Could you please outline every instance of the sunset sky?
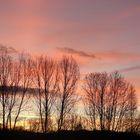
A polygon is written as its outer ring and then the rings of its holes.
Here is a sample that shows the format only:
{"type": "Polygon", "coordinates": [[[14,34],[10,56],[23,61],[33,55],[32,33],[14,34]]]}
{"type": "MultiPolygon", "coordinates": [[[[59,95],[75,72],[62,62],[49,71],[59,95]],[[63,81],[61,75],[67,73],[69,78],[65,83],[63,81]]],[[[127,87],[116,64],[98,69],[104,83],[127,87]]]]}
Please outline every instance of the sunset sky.
{"type": "Polygon", "coordinates": [[[104,71],[111,72],[115,70],[120,70],[123,75],[131,82],[135,85],[137,92],[138,97],[140,101],[140,0],[0,0],[0,44],[13,47],[21,51],[25,51],[35,55],[42,54],[46,54],[50,56],[54,56],[58,58],[64,54],[68,54],[73,56],[78,62],[80,66],[81,72],[83,74],[90,72],[100,71],[104,71]]]}

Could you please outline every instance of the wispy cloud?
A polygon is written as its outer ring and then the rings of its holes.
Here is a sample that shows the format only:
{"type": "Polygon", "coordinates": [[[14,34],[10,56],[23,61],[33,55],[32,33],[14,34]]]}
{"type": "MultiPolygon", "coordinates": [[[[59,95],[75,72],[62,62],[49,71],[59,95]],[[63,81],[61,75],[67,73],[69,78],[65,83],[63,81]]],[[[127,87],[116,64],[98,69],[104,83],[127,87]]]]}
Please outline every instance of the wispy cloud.
{"type": "Polygon", "coordinates": [[[134,66],[126,68],[119,70],[119,72],[127,72],[135,70],[140,70],[140,65],[136,65],[138,66],[134,66]]]}
{"type": "Polygon", "coordinates": [[[93,59],[97,58],[95,54],[91,53],[89,53],[82,51],[77,50],[70,48],[63,47],[63,48],[60,47],[56,48],[60,51],[71,54],[75,54],[81,56],[82,57],[93,58],[93,59]]]}
{"type": "Polygon", "coordinates": [[[17,53],[18,51],[14,48],[13,47],[0,44],[0,52],[4,52],[13,53],[17,53]]]}

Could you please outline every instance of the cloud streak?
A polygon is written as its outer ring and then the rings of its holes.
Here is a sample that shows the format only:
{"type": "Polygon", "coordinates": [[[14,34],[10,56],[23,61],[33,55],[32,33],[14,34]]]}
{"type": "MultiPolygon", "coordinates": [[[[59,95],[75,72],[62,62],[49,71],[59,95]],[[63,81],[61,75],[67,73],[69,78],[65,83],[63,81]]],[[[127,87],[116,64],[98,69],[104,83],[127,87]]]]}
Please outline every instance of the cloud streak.
{"type": "Polygon", "coordinates": [[[140,70],[140,65],[136,65],[138,66],[132,66],[134,67],[125,68],[118,71],[120,72],[127,72],[136,70],[140,70]]]}
{"type": "Polygon", "coordinates": [[[91,53],[89,53],[82,51],[77,50],[70,48],[63,47],[63,48],[60,47],[56,48],[60,51],[71,54],[73,54],[83,57],[90,58],[94,59],[97,58],[95,54],[91,53]]]}

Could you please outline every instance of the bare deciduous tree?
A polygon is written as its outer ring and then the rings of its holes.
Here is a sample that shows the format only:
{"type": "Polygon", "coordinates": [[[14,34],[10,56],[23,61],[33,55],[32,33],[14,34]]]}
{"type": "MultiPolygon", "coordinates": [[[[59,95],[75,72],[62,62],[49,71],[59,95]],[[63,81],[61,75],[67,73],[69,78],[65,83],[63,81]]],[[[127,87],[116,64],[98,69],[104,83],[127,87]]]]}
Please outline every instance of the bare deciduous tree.
{"type": "Polygon", "coordinates": [[[92,123],[93,129],[96,129],[97,125],[97,122],[100,122],[100,129],[103,130],[105,126],[104,127],[105,123],[105,97],[108,84],[108,80],[107,73],[92,73],[88,75],[86,75],[85,80],[85,84],[84,89],[86,93],[87,109],[87,113],[90,117],[92,123]]]}
{"type": "MultiPolygon", "coordinates": [[[[15,108],[16,108],[15,110],[13,127],[15,130],[17,122],[19,117],[21,113],[22,112],[27,110],[27,104],[29,100],[30,96],[29,92],[28,94],[28,90],[31,86],[32,82],[32,72],[33,74],[32,65],[33,63],[30,57],[29,59],[28,57],[26,58],[23,56],[22,55],[19,61],[20,75],[20,77],[21,79],[18,85],[18,89],[19,88],[21,89],[19,90],[16,98],[17,102],[15,108]]],[[[17,78],[19,78],[18,75],[17,78]]]]}
{"type": "Polygon", "coordinates": [[[46,57],[42,57],[38,58],[36,62],[35,61],[34,74],[34,80],[35,86],[37,93],[36,100],[36,104],[38,108],[40,120],[41,122],[42,131],[45,132],[47,132],[49,129],[49,120],[51,119],[50,116],[52,112],[52,110],[56,97],[56,95],[58,91],[58,84],[59,80],[57,68],[57,64],[51,59],[45,56],[46,57]]]}
{"type": "MultiPolygon", "coordinates": [[[[136,108],[136,100],[134,87],[129,83],[125,81],[125,79],[117,72],[115,72],[109,75],[106,73],[93,73],[86,75],[85,79],[85,83],[84,90],[86,94],[86,101],[87,115],[90,116],[92,124],[93,124],[93,129],[97,129],[98,124],[99,125],[99,129],[104,130],[104,129],[116,131],[120,131],[123,127],[123,123],[127,116],[129,116],[132,118],[134,117],[136,108]]],[[[132,124],[132,120],[131,118],[131,122],[132,124]]]]}
{"type": "Polygon", "coordinates": [[[58,101],[57,105],[58,117],[58,130],[64,129],[63,128],[65,118],[70,112],[73,108],[75,104],[76,100],[76,92],[77,84],[79,77],[79,68],[77,64],[73,58],[65,57],[63,57],[59,64],[59,76],[60,74],[59,83],[59,88],[58,101]]]}
{"type": "Polygon", "coordinates": [[[9,49],[6,47],[2,46],[0,49],[1,53],[0,51],[0,92],[1,92],[0,96],[0,100],[2,107],[2,117],[3,129],[7,128],[6,127],[6,119],[7,109],[7,105],[9,98],[9,93],[7,89],[7,87],[9,87],[11,85],[10,80],[10,76],[12,65],[12,59],[9,53],[9,49]]]}
{"type": "Polygon", "coordinates": [[[22,60],[20,59],[18,59],[18,55],[17,53],[15,54],[16,58],[14,58],[13,52],[15,53],[14,49],[2,46],[0,49],[0,100],[2,107],[2,113],[3,129],[8,128],[12,129],[12,123],[14,128],[15,128],[17,120],[18,120],[19,114],[23,111],[23,107],[24,101],[27,102],[27,98],[25,101],[25,93],[27,92],[29,85],[30,77],[29,79],[31,72],[31,65],[29,61],[22,58],[22,60]],[[14,120],[14,125],[13,123],[14,120]]]}

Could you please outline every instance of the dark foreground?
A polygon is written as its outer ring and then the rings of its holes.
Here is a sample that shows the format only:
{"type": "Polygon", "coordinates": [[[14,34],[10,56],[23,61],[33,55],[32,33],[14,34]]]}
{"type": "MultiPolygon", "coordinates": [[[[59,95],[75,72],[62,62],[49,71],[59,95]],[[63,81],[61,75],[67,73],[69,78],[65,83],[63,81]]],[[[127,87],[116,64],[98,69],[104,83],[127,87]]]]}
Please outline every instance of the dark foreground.
{"type": "Polygon", "coordinates": [[[122,133],[124,132],[118,133],[114,132],[100,131],[83,131],[85,130],[79,131],[64,131],[52,133],[45,134],[37,133],[18,131],[9,131],[5,130],[5,131],[0,130],[0,140],[93,140],[91,139],[96,140],[122,140],[120,139],[125,140],[126,138],[126,140],[130,139],[131,140],[140,140],[140,135],[133,133],[122,133]]]}

